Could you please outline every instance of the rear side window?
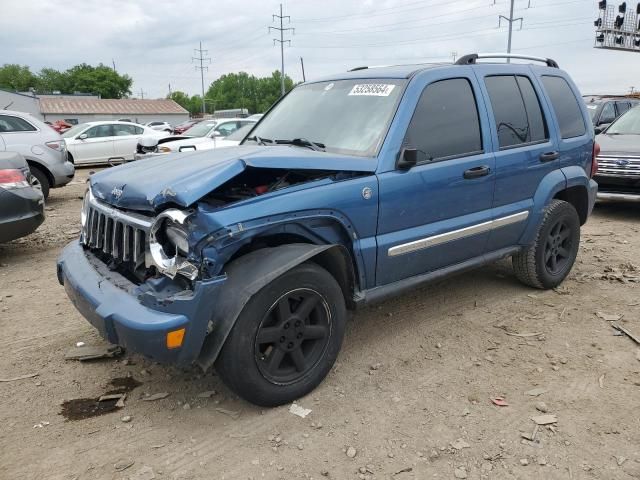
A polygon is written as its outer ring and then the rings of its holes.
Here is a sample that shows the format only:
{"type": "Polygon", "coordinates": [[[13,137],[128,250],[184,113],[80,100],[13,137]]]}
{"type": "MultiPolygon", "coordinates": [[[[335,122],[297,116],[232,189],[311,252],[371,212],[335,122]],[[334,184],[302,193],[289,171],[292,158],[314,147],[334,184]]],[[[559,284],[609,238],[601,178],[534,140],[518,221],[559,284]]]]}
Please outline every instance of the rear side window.
{"type": "Polygon", "coordinates": [[[630,104],[627,102],[616,102],[617,114],[618,116],[621,115],[630,109],[630,104]]]}
{"type": "Polygon", "coordinates": [[[428,85],[422,93],[408,129],[405,144],[418,149],[418,157],[420,161],[427,161],[449,157],[466,155],[482,152],[482,143],[480,125],[476,101],[470,82],[466,79],[459,78],[439,81],[428,85]]]}
{"type": "Polygon", "coordinates": [[[36,131],[36,128],[28,122],[21,118],[12,116],[4,115],[0,115],[0,133],[5,132],[17,132],[36,131]]]}
{"type": "Polygon", "coordinates": [[[572,90],[567,82],[564,78],[555,76],[542,76],[542,82],[548,94],[550,99],[559,124],[561,136],[563,139],[575,137],[585,134],[586,129],[582,113],[577,100],[572,90]]]}
{"type": "Polygon", "coordinates": [[[603,108],[599,119],[599,123],[612,123],[616,116],[613,102],[607,102],[603,108]]]}
{"type": "Polygon", "coordinates": [[[494,115],[500,148],[506,148],[534,142],[542,141],[548,138],[545,122],[537,96],[529,79],[522,76],[492,76],[486,78],[485,82],[489,95],[494,115]]]}

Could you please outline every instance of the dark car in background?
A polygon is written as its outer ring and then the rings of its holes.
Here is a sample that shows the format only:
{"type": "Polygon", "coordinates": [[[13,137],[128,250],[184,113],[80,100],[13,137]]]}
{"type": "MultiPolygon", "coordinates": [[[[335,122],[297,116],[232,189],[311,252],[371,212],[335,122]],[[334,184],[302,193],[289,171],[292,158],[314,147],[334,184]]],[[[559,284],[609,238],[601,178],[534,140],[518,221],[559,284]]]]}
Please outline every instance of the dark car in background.
{"type": "Polygon", "coordinates": [[[596,133],[600,133],[603,130],[618,117],[636,105],[640,104],[640,99],[628,97],[618,96],[585,95],[583,98],[587,106],[593,125],[597,129],[596,133]]]}
{"type": "Polygon", "coordinates": [[[598,198],[602,199],[625,200],[640,200],[640,108],[632,108],[616,120],[600,134],[595,138],[600,147],[600,153],[598,157],[599,169],[595,178],[599,186],[598,198]]]}
{"type": "Polygon", "coordinates": [[[44,199],[41,189],[33,186],[30,180],[32,176],[26,160],[17,152],[0,152],[0,243],[7,242],[27,235],[35,231],[44,220],[44,199]]]}
{"type": "Polygon", "coordinates": [[[174,135],[179,135],[183,133],[190,128],[203,120],[204,119],[197,119],[193,120],[189,120],[175,126],[173,131],[174,135]]]}

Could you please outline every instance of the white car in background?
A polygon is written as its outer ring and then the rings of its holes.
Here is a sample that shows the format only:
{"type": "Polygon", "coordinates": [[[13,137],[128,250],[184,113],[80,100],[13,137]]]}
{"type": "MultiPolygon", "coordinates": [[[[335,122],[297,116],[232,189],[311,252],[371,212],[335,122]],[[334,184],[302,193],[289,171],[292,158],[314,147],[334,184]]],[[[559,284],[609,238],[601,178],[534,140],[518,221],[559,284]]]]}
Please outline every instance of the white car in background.
{"type": "Polygon", "coordinates": [[[173,127],[170,123],[166,122],[158,121],[151,121],[153,122],[148,122],[145,126],[157,131],[165,131],[169,133],[173,133],[173,127]]]}
{"type": "Polygon", "coordinates": [[[104,163],[115,164],[133,160],[138,142],[143,137],[153,137],[162,138],[169,134],[164,131],[157,131],[145,126],[132,123],[116,121],[97,121],[77,125],[65,132],[62,136],[66,144],[70,160],[76,165],[100,164],[104,163]]]}
{"type": "Polygon", "coordinates": [[[228,119],[215,119],[202,121],[185,131],[182,135],[160,139],[154,138],[143,138],[137,145],[135,158],[140,159],[154,155],[205,150],[238,145],[257,121],[246,118],[230,118],[228,119]],[[235,133],[240,130],[245,131],[236,139],[235,133]]]}

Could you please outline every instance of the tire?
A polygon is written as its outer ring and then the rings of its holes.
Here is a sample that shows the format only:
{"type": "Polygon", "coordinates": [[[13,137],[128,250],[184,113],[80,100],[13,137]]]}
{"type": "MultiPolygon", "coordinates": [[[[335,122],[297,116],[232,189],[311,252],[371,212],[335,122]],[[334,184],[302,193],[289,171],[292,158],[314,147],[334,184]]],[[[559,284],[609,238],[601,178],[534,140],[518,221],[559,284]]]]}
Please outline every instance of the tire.
{"type": "Polygon", "coordinates": [[[49,179],[45,172],[37,166],[29,165],[32,177],[33,177],[31,181],[32,186],[41,190],[43,194],[45,200],[49,197],[50,184],[49,179]]]}
{"type": "Polygon", "coordinates": [[[545,209],[543,218],[534,243],[523,251],[513,256],[512,260],[514,271],[518,279],[525,284],[535,288],[544,289],[550,289],[559,285],[568,275],[575,261],[578,252],[580,239],[580,221],[576,210],[570,203],[559,200],[553,200],[545,209]]]}
{"type": "Polygon", "coordinates": [[[216,370],[226,385],[242,398],[256,405],[271,407],[291,402],[312,391],[328,374],[336,359],[342,343],[347,315],[343,293],[334,277],[318,265],[311,263],[303,263],[274,280],[251,298],[240,314],[216,362],[216,370]],[[303,317],[296,317],[302,307],[311,312],[303,317]]]}

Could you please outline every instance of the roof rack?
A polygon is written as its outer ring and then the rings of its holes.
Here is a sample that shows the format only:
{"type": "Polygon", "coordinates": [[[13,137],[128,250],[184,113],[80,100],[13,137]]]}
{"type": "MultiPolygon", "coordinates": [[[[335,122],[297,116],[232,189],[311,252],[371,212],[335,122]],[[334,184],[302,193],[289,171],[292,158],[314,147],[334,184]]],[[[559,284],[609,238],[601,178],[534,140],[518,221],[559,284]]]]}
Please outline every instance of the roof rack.
{"type": "Polygon", "coordinates": [[[497,58],[530,60],[544,63],[548,66],[554,68],[560,68],[555,60],[548,58],[539,57],[515,54],[501,53],[475,53],[462,56],[454,63],[457,65],[471,65],[476,64],[478,59],[492,59],[497,58]]]}

